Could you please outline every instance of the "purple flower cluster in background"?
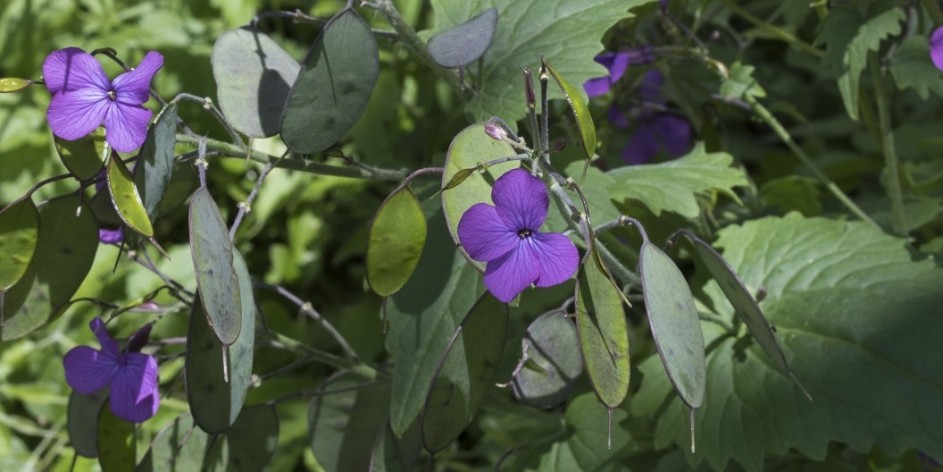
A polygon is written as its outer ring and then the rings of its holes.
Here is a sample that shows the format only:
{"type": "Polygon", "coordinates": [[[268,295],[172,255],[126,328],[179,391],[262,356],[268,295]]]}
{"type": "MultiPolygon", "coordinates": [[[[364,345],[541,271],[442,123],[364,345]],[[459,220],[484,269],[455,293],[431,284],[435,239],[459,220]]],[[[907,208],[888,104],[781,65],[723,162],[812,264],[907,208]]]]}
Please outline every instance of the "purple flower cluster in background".
{"type": "Polygon", "coordinates": [[[129,339],[128,346],[124,351],[120,350],[117,343],[108,333],[101,319],[95,318],[90,322],[89,327],[99,340],[101,351],[87,346],[78,346],[70,350],[63,359],[66,380],[70,387],[82,394],[93,394],[106,387],[110,389],[109,405],[113,413],[118,417],[131,422],[143,422],[153,417],[159,407],[158,382],[158,367],[155,357],[138,352],[146,343],[150,332],[151,324],[146,325],[129,339]]]}
{"type": "Polygon", "coordinates": [[[51,52],[43,62],[43,79],[52,97],[47,113],[48,122],[55,135],[66,140],[76,140],[89,134],[104,122],[106,133],[106,141],[118,152],[130,152],[140,147],[144,142],[152,112],[142,106],[149,99],[151,78],[163,66],[163,56],[154,51],[148,52],[137,68],[119,75],[114,80],[109,81],[101,65],[93,56],[78,48],[70,47],[51,52]]]}
{"type": "Polygon", "coordinates": [[[562,234],[537,231],[546,219],[549,203],[547,189],[541,180],[523,169],[513,169],[497,179],[492,190],[493,206],[483,203],[475,204],[463,214],[458,226],[458,234],[462,247],[472,259],[487,262],[484,282],[489,291],[502,302],[508,303],[529,286],[548,287],[563,283],[575,274],[580,259],[575,244],[562,234]]]}

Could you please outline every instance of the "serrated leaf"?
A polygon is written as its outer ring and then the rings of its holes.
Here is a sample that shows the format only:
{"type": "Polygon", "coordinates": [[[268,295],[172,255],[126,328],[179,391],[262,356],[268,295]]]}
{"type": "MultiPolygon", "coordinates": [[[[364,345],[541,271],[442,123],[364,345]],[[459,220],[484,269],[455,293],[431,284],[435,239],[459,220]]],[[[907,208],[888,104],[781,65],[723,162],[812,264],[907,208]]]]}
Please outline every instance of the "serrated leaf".
{"type": "Polygon", "coordinates": [[[843,3],[830,10],[820,29],[816,42],[827,44],[826,54],[823,60],[827,66],[840,71],[838,84],[846,110],[851,118],[857,120],[859,115],[858,107],[860,74],[866,66],[869,52],[879,50],[881,43],[887,38],[901,33],[901,23],[906,17],[904,10],[889,2],[879,2],[851,2],[843,3]]]}
{"type": "Polygon", "coordinates": [[[112,203],[118,215],[127,226],[146,238],[153,238],[154,230],[136,185],[130,172],[127,167],[117,154],[113,153],[107,164],[107,182],[112,203]]]}
{"type": "Polygon", "coordinates": [[[577,327],[581,349],[587,371],[594,390],[603,404],[610,408],[614,408],[620,405],[627,395],[630,375],[628,328],[624,310],[622,297],[619,290],[612,282],[604,266],[595,251],[591,251],[585,258],[578,276],[576,290],[577,327]]]}
{"type": "Polygon", "coordinates": [[[94,261],[98,246],[98,228],[90,211],[79,199],[75,193],[51,199],[39,208],[39,230],[34,254],[23,276],[4,295],[0,319],[5,320],[2,329],[2,340],[17,339],[42,326],[59,315],[67,306],[71,298],[85,279],[94,261]]]}
{"type": "Polygon", "coordinates": [[[201,470],[206,452],[207,444],[211,441],[210,436],[195,426],[191,415],[185,413],[176,418],[155,437],[143,459],[136,467],[136,472],[178,472],[194,470],[201,470]]]}
{"type": "Polygon", "coordinates": [[[108,397],[107,391],[101,390],[91,395],[85,395],[74,391],[70,394],[67,407],[67,430],[70,443],[76,453],[85,457],[93,458],[97,457],[98,451],[97,447],[98,419],[103,406],[108,397]]]}
{"type": "Polygon", "coordinates": [[[749,65],[745,65],[738,61],[731,65],[729,75],[722,83],[720,92],[723,96],[736,99],[743,99],[749,97],[758,98],[762,98],[766,96],[766,92],[757,82],[753,76],[754,67],[749,65]]]}
{"type": "Polygon", "coordinates": [[[369,24],[352,9],[344,9],[329,21],[311,48],[289,93],[281,121],[281,135],[286,145],[293,151],[304,154],[311,154],[325,150],[336,143],[348,133],[363,113],[378,79],[379,61],[377,45],[369,24]]]}
{"type": "Polygon", "coordinates": [[[96,144],[96,140],[101,140],[103,136],[96,136],[96,132],[74,141],[68,141],[54,136],[54,144],[58,155],[63,164],[74,177],[83,182],[87,182],[97,176],[104,166],[101,152],[96,144]]]}
{"type": "MultiPolygon", "coordinates": [[[[603,0],[591,2],[576,2],[565,0],[480,0],[460,1],[434,0],[432,4],[435,16],[435,29],[441,31],[453,27],[486,8],[497,8],[499,16],[494,42],[483,57],[484,64],[481,90],[467,103],[466,110],[479,121],[499,115],[511,124],[524,117],[527,109],[523,91],[522,71],[526,66],[538,71],[540,56],[552,58],[557,71],[572,83],[580,84],[591,78],[606,75],[606,70],[592,59],[602,50],[601,37],[615,23],[630,16],[627,10],[649,3],[655,0],[603,0]]],[[[553,90],[552,97],[561,98],[560,94],[553,90]]]]}
{"type": "Polygon", "coordinates": [[[225,345],[231,345],[239,336],[242,324],[242,304],[239,294],[239,282],[233,261],[234,255],[228,229],[216,204],[205,187],[201,187],[192,195],[189,211],[190,244],[196,278],[204,313],[218,340],[225,345]]]}
{"type": "MultiPolygon", "coordinates": [[[[825,457],[832,441],[846,444],[864,453],[876,445],[891,455],[898,455],[907,449],[920,450],[939,461],[943,456],[943,412],[936,407],[943,392],[943,378],[938,363],[938,334],[943,328],[939,307],[943,301],[943,273],[931,260],[914,261],[903,239],[891,237],[862,222],[846,222],[815,218],[807,219],[793,213],[781,218],[766,218],[722,230],[716,245],[724,248],[723,256],[748,287],[766,287],[767,297],[760,305],[775,327],[788,360],[816,401],[808,402],[800,390],[755,347],[744,348],[737,338],[723,337],[725,331],[710,322],[704,326],[707,342],[714,344],[708,359],[711,386],[699,419],[697,456],[687,455],[691,465],[706,460],[713,469],[725,469],[730,458],[749,470],[762,470],[764,453],[783,454],[795,450],[817,461],[825,457]]],[[[645,381],[632,404],[633,411],[650,416],[658,410],[655,448],[688,441],[687,412],[677,404],[659,408],[671,387],[656,374],[660,367],[655,359],[640,365],[645,381]]],[[[731,314],[721,298],[712,298],[721,315],[731,314]]]]}
{"type": "Polygon", "coordinates": [[[930,61],[929,39],[921,34],[908,37],[898,45],[891,59],[889,68],[896,85],[899,90],[913,89],[922,99],[926,100],[931,92],[943,98],[943,82],[940,71],[930,61]]]}
{"type": "Polygon", "coordinates": [[[738,198],[733,191],[734,187],[748,185],[743,171],[730,166],[733,162],[732,156],[726,153],[706,153],[703,143],[698,143],[690,153],[678,159],[664,163],[639,165],[620,168],[607,173],[614,183],[609,188],[611,198],[616,201],[633,200],[643,203],[657,216],[663,211],[673,212],[689,218],[697,217],[701,213],[695,196],[710,192],[720,192],[739,202],[738,198]]]}
{"type": "Polygon", "coordinates": [[[642,290],[652,335],[665,371],[684,403],[693,410],[702,407],[706,388],[706,376],[704,340],[693,296],[684,276],[670,258],[647,240],[642,246],[639,257],[639,270],[642,281],[642,290]]]}
{"type": "Polygon", "coordinates": [[[299,64],[273,40],[268,35],[248,27],[226,31],[217,38],[210,58],[220,107],[235,129],[251,137],[261,138],[277,134],[281,127],[281,119],[291,84],[295,82],[300,69],[299,64]]]}
{"type": "Polygon", "coordinates": [[[551,76],[560,88],[574,115],[581,140],[583,150],[587,159],[592,158],[595,152],[597,142],[596,129],[586,101],[582,87],[578,87],[569,82],[549,64],[547,60],[543,59],[542,64],[549,72],[551,76]]]}
{"type": "Polygon", "coordinates": [[[386,428],[389,410],[390,388],[387,383],[368,383],[351,375],[344,375],[323,384],[310,402],[308,422],[310,447],[322,468],[328,472],[339,472],[368,469],[371,451],[377,434],[386,428]]]}
{"type": "Polygon", "coordinates": [[[23,277],[28,268],[37,244],[39,220],[39,214],[30,196],[26,196],[0,210],[0,296],[8,290],[23,277]]]}
{"type": "Polygon", "coordinates": [[[102,472],[126,472],[134,468],[136,461],[136,456],[134,435],[135,429],[134,424],[123,420],[117,417],[112,413],[110,408],[101,408],[98,419],[97,440],[97,456],[102,472]]]}
{"type": "Polygon", "coordinates": [[[512,380],[511,387],[516,398],[523,403],[540,408],[551,408],[565,401],[572,387],[583,372],[584,365],[576,328],[572,321],[568,320],[562,311],[553,311],[541,315],[529,325],[523,339],[523,350],[529,362],[534,364],[537,368],[529,368],[526,364],[512,380]]]}
{"type": "Polygon", "coordinates": [[[414,275],[401,290],[387,300],[386,315],[390,325],[385,345],[397,361],[393,366],[390,414],[391,428],[400,437],[416,419],[422,407],[436,368],[445,352],[451,335],[483,291],[480,281],[480,275],[457,250],[446,229],[444,216],[433,200],[427,214],[431,212],[427,242],[414,275]]]}
{"type": "Polygon", "coordinates": [[[451,68],[463,67],[479,59],[487,51],[493,40],[498,18],[498,12],[494,7],[484,11],[465,22],[438,33],[429,40],[427,47],[432,58],[441,66],[451,68]]]}
{"type": "Polygon", "coordinates": [[[169,185],[173,175],[175,146],[176,142],[177,109],[176,105],[170,105],[163,110],[155,123],[149,130],[138,156],[134,171],[134,184],[139,191],[148,216],[152,220],[156,217],[165,192],[169,185]]]}
{"type": "Polygon", "coordinates": [[[399,290],[406,283],[418,264],[427,235],[427,224],[419,201],[408,187],[404,187],[391,195],[382,203],[369,227],[367,250],[366,254],[367,280],[373,290],[380,296],[387,297],[399,290]]]}
{"type": "Polygon", "coordinates": [[[493,383],[495,374],[503,353],[508,327],[508,307],[486,292],[475,304],[452,336],[444,356],[433,378],[420,417],[420,426],[424,447],[433,454],[446,447],[462,433],[473,418],[493,383]]]}

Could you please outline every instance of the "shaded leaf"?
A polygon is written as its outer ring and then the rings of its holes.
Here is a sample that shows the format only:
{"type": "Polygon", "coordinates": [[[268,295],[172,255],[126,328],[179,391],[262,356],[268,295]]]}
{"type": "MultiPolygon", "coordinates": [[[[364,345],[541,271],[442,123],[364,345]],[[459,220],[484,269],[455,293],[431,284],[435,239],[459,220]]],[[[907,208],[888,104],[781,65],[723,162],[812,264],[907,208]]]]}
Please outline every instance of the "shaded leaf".
{"type": "Polygon", "coordinates": [[[583,360],[576,328],[563,311],[551,311],[540,316],[529,325],[523,339],[523,351],[527,357],[528,361],[513,379],[511,384],[515,397],[523,403],[540,408],[552,408],[566,400],[574,383],[583,372],[583,360]]]}
{"type": "Polygon", "coordinates": [[[277,134],[281,127],[281,118],[291,85],[297,78],[300,68],[299,64],[273,40],[267,35],[248,27],[223,32],[214,44],[210,60],[216,85],[220,108],[235,129],[251,137],[261,138],[277,134]]]}
{"type": "Polygon", "coordinates": [[[134,424],[123,420],[117,417],[112,413],[110,408],[101,408],[98,419],[97,440],[97,454],[99,463],[103,472],[126,472],[134,468],[136,461],[136,456],[134,434],[134,424]]]}
{"type": "Polygon", "coordinates": [[[370,224],[366,256],[367,272],[367,280],[371,287],[378,295],[386,297],[398,291],[408,280],[419,261],[426,238],[427,230],[426,220],[419,202],[408,186],[404,187],[384,200],[370,224]]]}
{"type": "Polygon", "coordinates": [[[192,416],[185,413],[176,418],[155,437],[143,459],[136,467],[136,472],[180,472],[201,470],[208,445],[212,441],[210,437],[200,429],[195,427],[192,416]]]}
{"type": "Polygon", "coordinates": [[[60,160],[72,175],[82,182],[86,182],[97,176],[104,166],[101,151],[95,143],[104,138],[97,131],[85,137],[74,141],[69,141],[54,137],[54,145],[60,160]]]}
{"type": "Polygon", "coordinates": [[[281,120],[281,135],[286,145],[293,151],[304,154],[311,154],[325,150],[336,143],[348,133],[364,111],[378,78],[379,62],[377,45],[369,25],[352,9],[344,9],[329,21],[313,45],[302,64],[302,68],[290,90],[281,120]]]}
{"type": "Polygon", "coordinates": [[[113,153],[107,164],[107,182],[112,203],[118,215],[125,224],[133,230],[146,238],[153,238],[154,230],[138,190],[127,167],[117,154],[113,153]]]}
{"type": "Polygon", "coordinates": [[[929,39],[922,35],[913,35],[908,37],[898,44],[889,64],[890,71],[898,90],[912,89],[924,100],[928,99],[930,91],[939,97],[943,97],[943,83],[940,79],[940,70],[933,65],[930,59],[929,39]]]}
{"type": "Polygon", "coordinates": [[[147,137],[139,153],[134,172],[134,184],[139,191],[148,216],[152,219],[156,217],[165,193],[171,181],[173,173],[176,138],[177,110],[176,105],[168,105],[161,113],[156,122],[148,131],[147,137]]]}
{"type": "Polygon", "coordinates": [[[744,99],[748,97],[759,98],[766,97],[766,92],[757,82],[753,76],[754,66],[742,64],[738,61],[731,65],[728,76],[721,85],[720,93],[726,97],[736,99],[744,99]]]}
{"type": "Polygon", "coordinates": [[[623,465],[617,464],[617,458],[636,445],[622,423],[628,419],[628,412],[619,408],[612,410],[611,434],[608,429],[609,419],[609,411],[605,406],[600,404],[593,394],[587,393],[575,397],[567,406],[564,419],[571,430],[566,442],[581,470],[604,471],[618,471],[625,470],[623,465]]]}
{"type": "Polygon", "coordinates": [[[548,63],[546,59],[542,59],[542,65],[549,71],[551,76],[560,88],[574,115],[585,155],[588,159],[594,155],[597,142],[596,129],[590,113],[582,87],[576,87],[569,82],[548,63]]]}
{"type": "Polygon", "coordinates": [[[438,33],[429,39],[427,47],[431,56],[439,65],[449,68],[463,67],[481,58],[490,46],[493,40],[499,14],[495,8],[490,8],[465,22],[438,33]]]}
{"type": "Polygon", "coordinates": [[[227,471],[244,472],[260,472],[264,470],[271,460],[278,448],[279,426],[279,421],[274,404],[260,404],[243,409],[238,418],[226,435],[229,452],[227,471]]]}
{"type": "Polygon", "coordinates": [[[92,395],[86,395],[73,391],[69,397],[67,409],[67,430],[70,443],[76,453],[85,457],[93,458],[97,457],[98,451],[97,444],[99,415],[108,397],[106,390],[101,390],[92,395]]]}
{"type": "Polygon", "coordinates": [[[387,383],[368,383],[351,375],[344,375],[323,384],[310,402],[309,415],[309,432],[310,446],[320,465],[328,472],[339,472],[368,469],[375,438],[380,431],[386,429],[389,410],[390,389],[387,383]]]}
{"type": "Polygon", "coordinates": [[[0,295],[5,292],[21,279],[27,270],[37,244],[39,220],[39,213],[29,195],[12,203],[0,211],[0,295]]]}

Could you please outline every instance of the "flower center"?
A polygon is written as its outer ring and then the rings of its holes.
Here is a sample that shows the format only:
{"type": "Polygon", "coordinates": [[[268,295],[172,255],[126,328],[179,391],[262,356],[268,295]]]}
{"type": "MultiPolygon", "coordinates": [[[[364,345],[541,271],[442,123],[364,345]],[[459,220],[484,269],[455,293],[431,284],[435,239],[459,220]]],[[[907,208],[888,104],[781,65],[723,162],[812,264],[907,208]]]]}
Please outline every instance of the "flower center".
{"type": "Polygon", "coordinates": [[[108,98],[113,101],[117,100],[116,99],[116,92],[113,90],[109,90],[107,93],[108,98]]]}
{"type": "Polygon", "coordinates": [[[532,236],[532,232],[530,229],[524,228],[525,229],[520,229],[517,233],[517,234],[520,239],[524,239],[528,238],[532,236]]]}

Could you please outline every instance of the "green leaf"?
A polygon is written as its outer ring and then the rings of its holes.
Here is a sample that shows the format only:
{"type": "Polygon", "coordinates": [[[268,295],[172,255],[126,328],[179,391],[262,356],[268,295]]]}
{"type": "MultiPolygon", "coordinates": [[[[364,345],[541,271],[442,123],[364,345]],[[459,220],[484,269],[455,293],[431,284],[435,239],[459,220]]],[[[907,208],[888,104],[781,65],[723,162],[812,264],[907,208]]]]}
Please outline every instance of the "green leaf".
{"type": "Polygon", "coordinates": [[[483,291],[480,282],[480,275],[457,250],[446,230],[443,213],[436,209],[429,221],[430,234],[414,275],[401,290],[387,300],[386,315],[389,321],[389,331],[385,344],[395,360],[392,375],[390,421],[394,433],[400,437],[416,419],[421,409],[439,363],[446,351],[450,337],[483,291]]]}
{"type": "Polygon", "coordinates": [[[618,408],[611,411],[611,434],[608,429],[610,412],[590,392],[576,397],[567,405],[565,419],[571,433],[566,440],[576,462],[580,465],[579,470],[608,471],[625,470],[616,461],[617,457],[634,445],[628,431],[621,424],[628,419],[628,412],[618,408]]]}
{"type": "Polygon", "coordinates": [[[106,390],[101,390],[91,395],[86,395],[73,391],[69,397],[67,409],[67,430],[70,443],[76,453],[85,457],[94,458],[98,455],[97,440],[99,415],[108,397],[106,390]]]}
{"type": "Polygon", "coordinates": [[[225,436],[229,451],[227,471],[234,470],[240,472],[263,472],[278,448],[279,428],[279,419],[274,405],[266,403],[245,408],[225,436]]]}
{"type": "Polygon", "coordinates": [[[491,45],[493,40],[498,18],[498,14],[496,8],[490,8],[465,22],[444,31],[439,32],[428,41],[428,50],[433,59],[441,66],[449,68],[463,67],[481,58],[491,45]]]}
{"type": "Polygon", "coordinates": [[[445,354],[434,376],[420,416],[420,423],[424,447],[433,454],[443,449],[456,439],[473,419],[478,409],[494,382],[494,377],[502,357],[508,330],[508,308],[489,293],[484,293],[471,309],[451,338],[445,354]]]}
{"type": "Polygon", "coordinates": [[[10,93],[19,92],[29,87],[33,84],[32,80],[13,77],[4,77],[0,79],[0,93],[10,93]]]}
{"type": "Polygon", "coordinates": [[[195,426],[191,415],[185,413],[176,418],[155,437],[143,459],[136,467],[136,472],[176,472],[201,470],[206,452],[207,445],[211,440],[207,434],[195,426]]]}
{"type": "Polygon", "coordinates": [[[120,419],[112,413],[110,408],[101,408],[100,414],[98,418],[97,441],[97,456],[102,472],[126,472],[134,468],[136,460],[135,440],[134,436],[135,428],[133,423],[120,419]]]}
{"type": "Polygon", "coordinates": [[[154,125],[148,131],[147,137],[140,151],[134,171],[134,180],[136,188],[140,191],[141,197],[148,216],[152,220],[156,217],[165,193],[172,179],[174,164],[174,155],[176,140],[177,110],[176,105],[170,105],[163,110],[154,125]]]}
{"type": "Polygon", "coordinates": [[[597,142],[596,129],[586,101],[584,89],[574,86],[552,67],[546,59],[542,59],[542,64],[549,72],[551,76],[560,88],[574,115],[580,136],[583,149],[587,159],[592,158],[595,152],[597,142]]]}
{"type": "Polygon", "coordinates": [[[39,219],[38,211],[30,196],[26,196],[0,210],[0,297],[23,277],[33,256],[37,243],[39,219]]]}
{"type": "Polygon", "coordinates": [[[226,345],[232,344],[239,336],[242,324],[242,304],[239,294],[239,282],[234,265],[234,253],[228,230],[218,208],[206,188],[201,186],[192,196],[189,211],[190,242],[195,274],[205,315],[219,341],[226,345]]]}
{"type": "Polygon", "coordinates": [[[317,396],[312,397],[309,410],[309,436],[311,449],[321,466],[328,472],[340,472],[358,470],[368,470],[371,452],[378,433],[386,428],[389,411],[390,389],[388,384],[383,382],[369,383],[351,375],[344,375],[320,385],[317,396]]]}
{"type": "Polygon", "coordinates": [[[759,191],[765,203],[778,207],[782,212],[798,211],[806,216],[816,216],[822,212],[821,192],[818,181],[812,177],[797,175],[790,175],[770,180],[763,184],[759,191]]]}
{"type": "Polygon", "coordinates": [[[4,294],[0,319],[5,320],[2,329],[2,340],[17,339],[42,326],[59,315],[64,310],[90,270],[99,244],[97,226],[91,213],[82,203],[76,194],[72,193],[48,201],[39,208],[39,229],[35,251],[23,277],[4,294]]]}
{"type": "Polygon", "coordinates": [[[884,39],[901,33],[901,23],[906,17],[904,10],[889,2],[884,1],[874,2],[855,1],[842,3],[830,10],[820,29],[816,42],[827,44],[826,54],[823,60],[827,66],[840,71],[838,84],[846,110],[851,118],[857,120],[859,115],[858,103],[860,74],[867,65],[869,51],[877,51],[884,39]]]}
{"type": "Polygon", "coordinates": [[[153,227],[138,190],[127,167],[117,154],[113,153],[107,165],[107,180],[112,203],[118,215],[125,224],[133,230],[146,238],[152,238],[154,234],[153,227]]]}
{"type": "Polygon", "coordinates": [[[384,297],[392,295],[406,283],[419,261],[427,234],[427,224],[419,202],[408,186],[391,195],[382,203],[370,225],[366,255],[367,273],[367,280],[373,290],[379,295],[384,297]]]}
{"type": "Polygon", "coordinates": [[[527,360],[524,366],[514,377],[511,384],[515,397],[523,403],[540,408],[551,408],[558,405],[568,398],[571,389],[576,381],[583,373],[583,360],[576,328],[563,311],[551,311],[540,316],[529,325],[522,341],[524,354],[527,360]]]}
{"type": "Polygon", "coordinates": [[[281,127],[281,117],[288,97],[290,86],[296,79],[301,66],[273,40],[267,35],[248,27],[223,32],[215,41],[210,59],[216,84],[220,108],[235,129],[251,137],[261,138],[277,134],[281,127]]]}
{"type": "Polygon", "coordinates": [[[732,188],[738,186],[747,186],[747,181],[743,172],[731,166],[733,162],[732,156],[726,153],[706,153],[703,143],[698,143],[690,153],[678,159],[663,163],[632,166],[617,169],[608,173],[614,183],[609,188],[612,199],[616,201],[633,200],[643,203],[658,217],[662,211],[674,212],[689,218],[695,218],[700,212],[696,196],[710,192],[720,192],[740,203],[732,188]]]}
{"type": "Polygon", "coordinates": [[[581,349],[588,374],[594,390],[603,404],[610,408],[614,408],[620,405],[627,395],[630,375],[628,330],[621,292],[612,282],[605,267],[593,249],[585,259],[578,277],[576,292],[577,324],[581,349]]]}
{"type": "Polygon", "coordinates": [[[943,83],[940,79],[940,70],[933,65],[930,59],[929,38],[922,35],[914,35],[908,37],[897,46],[890,62],[890,72],[899,90],[913,89],[922,99],[926,100],[931,92],[943,98],[943,83]]]}
{"type": "Polygon", "coordinates": [[[311,154],[325,150],[336,143],[348,133],[364,111],[378,79],[379,61],[377,45],[369,25],[352,9],[344,9],[329,21],[313,45],[302,64],[302,68],[290,90],[281,120],[281,135],[286,145],[293,151],[304,154],[311,154]]]}
{"type": "MultiPolygon", "coordinates": [[[[467,127],[454,137],[450,145],[444,166],[445,170],[442,177],[442,186],[446,188],[457,175],[467,173],[467,169],[476,168],[482,163],[517,154],[507,142],[495,140],[486,134],[483,123],[479,123],[467,127]]],[[[442,204],[449,231],[455,244],[460,245],[457,229],[462,216],[469,208],[478,203],[493,204],[491,197],[491,188],[495,180],[509,170],[519,167],[519,163],[512,161],[490,166],[484,172],[470,174],[461,184],[460,190],[442,191],[442,204]]],[[[483,272],[485,264],[473,260],[460,248],[469,262],[483,272]]]]}
{"type": "Polygon", "coordinates": [[[87,182],[97,176],[104,166],[101,152],[95,143],[103,138],[96,131],[91,134],[74,141],[69,141],[54,137],[54,144],[61,161],[72,175],[82,182],[87,182]]]}
{"type": "Polygon", "coordinates": [[[668,376],[682,400],[693,410],[702,406],[705,394],[706,376],[704,339],[699,318],[690,289],[683,275],[671,259],[654,245],[647,241],[641,247],[639,264],[643,294],[652,334],[660,357],[668,376]]]}
{"type": "Polygon", "coordinates": [[[369,467],[370,472],[406,472],[415,470],[420,460],[421,447],[421,439],[418,427],[408,429],[402,438],[397,438],[388,426],[381,429],[373,445],[369,467]]]}
{"type": "Polygon", "coordinates": [[[721,85],[720,93],[725,97],[737,99],[743,99],[749,97],[758,98],[762,98],[766,96],[766,92],[756,81],[753,76],[754,67],[749,65],[745,65],[738,61],[732,64],[728,76],[721,85]]]}
{"type": "MultiPolygon", "coordinates": [[[[764,453],[783,455],[795,450],[814,460],[822,460],[833,442],[848,444],[854,450],[865,452],[876,446],[895,456],[909,449],[919,450],[939,461],[943,456],[943,411],[935,407],[943,393],[943,376],[939,368],[937,335],[943,328],[939,307],[943,302],[943,272],[929,259],[915,261],[904,239],[893,238],[862,222],[846,222],[815,218],[807,219],[793,213],[781,218],[766,218],[721,230],[716,245],[724,248],[723,256],[748,287],[766,287],[767,297],[760,305],[776,329],[781,345],[796,374],[816,400],[809,403],[800,390],[753,344],[746,344],[711,323],[705,325],[705,335],[712,348],[707,362],[711,388],[703,409],[699,411],[698,454],[687,458],[692,465],[706,460],[713,469],[725,469],[731,458],[748,470],[762,470],[764,453]]],[[[658,361],[650,358],[640,366],[645,380],[632,404],[633,412],[656,417],[655,448],[687,441],[686,412],[677,405],[660,406],[671,388],[658,374],[658,361]]],[[[720,315],[732,316],[732,309],[718,293],[711,298],[720,315]]]]}
{"type": "MultiPolygon", "coordinates": [[[[552,60],[558,72],[572,83],[581,84],[590,78],[606,76],[607,70],[592,60],[602,49],[601,38],[610,27],[624,18],[630,17],[627,10],[655,1],[651,0],[602,0],[591,2],[575,2],[568,0],[471,0],[467,1],[433,0],[434,22],[436,31],[442,31],[460,24],[478,12],[493,7],[499,12],[498,24],[493,44],[483,57],[482,89],[467,103],[466,109],[477,121],[499,116],[511,124],[525,116],[527,110],[523,88],[522,71],[526,66],[538,71],[541,55],[552,60]]],[[[562,97],[554,91],[551,97],[562,97]]]]}
{"type": "MultiPolygon", "coordinates": [[[[581,189],[590,207],[592,222],[594,226],[615,220],[623,213],[612,203],[609,187],[615,183],[608,174],[595,167],[588,167],[585,178],[582,177],[585,161],[574,161],[565,168],[564,174],[575,179],[581,185],[581,189]]],[[[548,231],[561,232],[569,228],[568,223],[562,213],[556,209],[552,204],[545,225],[548,231]]],[[[568,192],[576,203],[580,200],[576,191],[569,190],[568,192]]]]}

